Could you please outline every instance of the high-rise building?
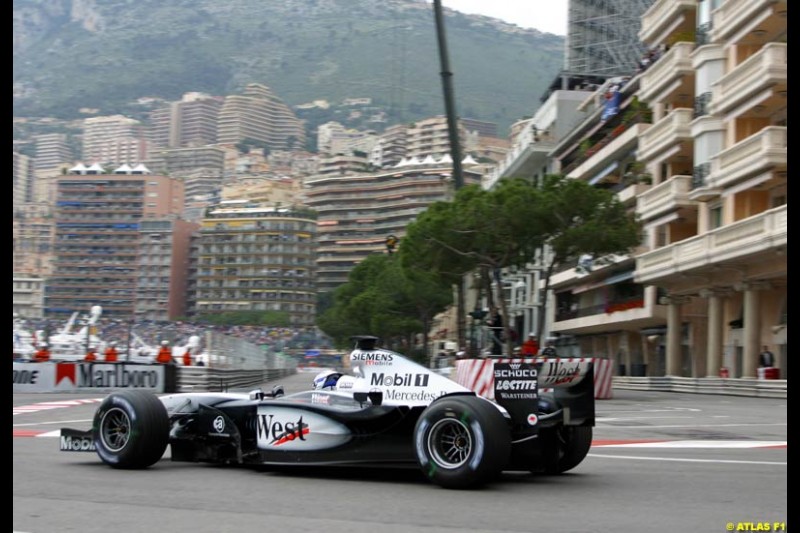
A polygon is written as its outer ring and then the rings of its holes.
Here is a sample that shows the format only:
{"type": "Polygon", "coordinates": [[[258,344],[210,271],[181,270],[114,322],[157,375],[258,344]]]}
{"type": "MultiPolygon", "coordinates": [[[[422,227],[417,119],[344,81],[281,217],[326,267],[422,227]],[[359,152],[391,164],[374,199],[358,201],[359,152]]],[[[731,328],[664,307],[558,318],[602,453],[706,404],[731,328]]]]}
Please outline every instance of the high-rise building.
{"type": "MultiPolygon", "coordinates": [[[[553,91],[549,103],[560,93],[581,93],[570,117],[559,109],[540,109],[528,125],[522,124],[512,154],[491,176],[493,180],[522,174],[535,180],[549,170],[610,190],[643,222],[644,242],[629,255],[594,258],[564,266],[551,278],[546,330],[538,334],[558,336],[561,356],[590,354],[613,359],[634,376],[680,376],[701,378],[722,375],[756,378],[759,352],[765,345],[777,354],[777,364],[784,379],[787,371],[787,93],[787,1],[749,2],[742,0],[656,0],[642,15],[640,37],[651,52],[638,69],[632,64],[630,75],[604,80],[590,97],[583,91],[553,91]],[[557,129],[570,124],[568,132],[557,129]]],[[[533,278],[522,286],[540,286],[533,278]]],[[[536,268],[521,273],[535,277],[536,268]]]]}
{"type": "Polygon", "coordinates": [[[635,68],[645,49],[638,35],[643,13],[653,4],[655,0],[568,0],[568,21],[565,56],[565,71],[569,73],[609,77],[628,75],[635,68]]]}
{"type": "Polygon", "coordinates": [[[227,95],[218,117],[217,142],[221,144],[234,144],[250,141],[261,143],[270,149],[304,149],[306,142],[306,135],[303,122],[297,118],[293,111],[266,86],[259,84],[248,84],[242,95],[227,95]]]}
{"type": "Polygon", "coordinates": [[[12,159],[13,166],[12,177],[12,201],[14,206],[27,202],[31,200],[34,179],[33,162],[31,158],[23,154],[17,152],[13,152],[12,159]]]}
{"type": "Polygon", "coordinates": [[[50,276],[52,269],[54,232],[55,228],[52,205],[45,203],[39,203],[27,202],[19,204],[15,203],[12,230],[12,266],[14,272],[43,277],[50,276]]]}
{"type": "Polygon", "coordinates": [[[190,244],[192,233],[199,229],[199,224],[171,217],[142,219],[139,228],[140,235],[135,306],[135,317],[140,320],[168,321],[186,316],[190,244]]]}
{"type": "Polygon", "coordinates": [[[84,120],[82,159],[89,164],[97,163],[115,165],[127,164],[132,165],[146,159],[148,154],[148,142],[145,137],[140,121],[119,115],[88,118],[84,120]]]}
{"type": "MultiPolygon", "coordinates": [[[[386,237],[393,235],[402,240],[408,224],[412,221],[432,203],[448,199],[452,193],[452,160],[447,156],[436,162],[411,164],[404,160],[402,166],[375,172],[318,175],[307,178],[305,182],[305,204],[318,212],[318,242],[317,276],[319,292],[327,292],[345,283],[353,267],[369,255],[375,253],[386,253],[386,237]]],[[[463,174],[465,184],[480,183],[482,168],[474,164],[465,163],[463,174]]]]}
{"type": "Polygon", "coordinates": [[[199,315],[235,311],[274,311],[287,313],[294,327],[312,327],[316,317],[315,257],[316,247],[316,215],[311,211],[286,208],[264,207],[247,200],[228,200],[210,210],[206,218],[202,220],[197,243],[197,273],[195,277],[196,305],[192,312],[199,315]]]}
{"type": "Polygon", "coordinates": [[[35,167],[38,170],[51,169],[59,167],[65,164],[70,164],[74,162],[74,156],[70,148],[68,139],[66,134],[53,133],[34,136],[34,140],[36,144],[35,167]]]}
{"type": "Polygon", "coordinates": [[[636,257],[636,281],[661,288],[667,315],[663,340],[665,351],[664,371],[668,375],[701,377],[718,375],[723,366],[731,377],[757,378],[758,355],[765,344],[774,351],[784,379],[787,371],[787,256],[788,200],[787,179],[788,134],[787,1],[701,0],[695,2],[658,0],[643,15],[640,36],[650,48],[665,50],[642,72],[638,98],[653,109],[653,126],[640,137],[637,156],[652,176],[652,187],[637,198],[637,212],[645,226],[647,251],[636,257]]]}
{"type": "Polygon", "coordinates": [[[190,92],[184,94],[180,101],[172,102],[166,107],[154,110],[150,115],[150,137],[156,147],[161,148],[183,148],[213,144],[217,142],[217,124],[219,113],[223,103],[223,98],[196,92],[190,92]]]}
{"type": "Polygon", "coordinates": [[[176,217],[184,207],[183,183],[179,179],[151,174],[142,164],[130,169],[126,164],[110,173],[98,165],[89,167],[79,164],[72,168],[69,174],[57,178],[57,194],[54,272],[46,287],[45,312],[47,316],[67,316],[74,311],[83,312],[95,305],[101,305],[107,316],[127,319],[133,317],[139,276],[139,247],[142,239],[141,224],[143,220],[176,217]]]}

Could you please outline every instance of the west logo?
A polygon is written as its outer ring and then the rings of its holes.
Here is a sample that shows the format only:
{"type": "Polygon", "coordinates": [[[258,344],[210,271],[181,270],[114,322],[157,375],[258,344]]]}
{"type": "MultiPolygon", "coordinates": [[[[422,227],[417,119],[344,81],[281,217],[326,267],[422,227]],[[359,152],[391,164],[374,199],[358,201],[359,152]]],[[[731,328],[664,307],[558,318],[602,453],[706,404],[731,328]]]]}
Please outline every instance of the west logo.
{"type": "Polygon", "coordinates": [[[380,385],[388,387],[400,387],[404,386],[427,387],[429,380],[429,374],[391,374],[387,375],[382,373],[376,373],[371,375],[371,380],[370,385],[380,385]]]}
{"type": "Polygon", "coordinates": [[[283,422],[275,419],[273,415],[260,415],[258,418],[258,438],[267,438],[269,446],[279,446],[287,442],[296,440],[306,441],[305,437],[310,431],[308,424],[304,423],[302,415],[296,422],[283,422]]]}

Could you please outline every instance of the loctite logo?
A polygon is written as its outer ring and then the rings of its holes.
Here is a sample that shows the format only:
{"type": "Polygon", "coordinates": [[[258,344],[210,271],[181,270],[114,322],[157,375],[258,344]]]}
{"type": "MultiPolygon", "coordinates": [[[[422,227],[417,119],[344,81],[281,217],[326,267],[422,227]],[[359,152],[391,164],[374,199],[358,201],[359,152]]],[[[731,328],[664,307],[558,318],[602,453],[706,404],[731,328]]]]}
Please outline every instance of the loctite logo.
{"type": "Polygon", "coordinates": [[[412,374],[408,373],[404,374],[390,374],[376,373],[371,375],[371,380],[370,385],[382,385],[388,387],[398,387],[407,386],[424,387],[428,386],[429,376],[428,374],[412,374]]]}
{"type": "Polygon", "coordinates": [[[531,391],[536,390],[536,381],[509,380],[505,380],[503,381],[498,381],[495,387],[497,391],[531,391]]]}
{"type": "Polygon", "coordinates": [[[280,421],[271,415],[260,415],[258,418],[258,437],[268,439],[267,445],[272,446],[279,446],[285,443],[297,440],[306,441],[305,437],[310,431],[308,424],[304,423],[302,415],[297,421],[280,421]]]}

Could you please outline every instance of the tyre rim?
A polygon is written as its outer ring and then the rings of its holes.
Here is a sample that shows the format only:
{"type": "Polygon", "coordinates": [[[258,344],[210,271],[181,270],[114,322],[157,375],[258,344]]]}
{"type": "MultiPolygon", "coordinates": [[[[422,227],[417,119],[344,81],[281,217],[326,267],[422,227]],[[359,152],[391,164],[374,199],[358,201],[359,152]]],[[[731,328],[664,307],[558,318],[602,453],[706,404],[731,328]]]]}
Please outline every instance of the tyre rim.
{"type": "Polygon", "coordinates": [[[432,460],[440,467],[446,469],[456,469],[467,462],[473,445],[472,438],[468,428],[463,422],[455,419],[443,419],[433,425],[428,435],[427,442],[427,447],[432,460]]]}
{"type": "Polygon", "coordinates": [[[113,452],[116,452],[124,448],[129,440],[131,431],[131,424],[130,419],[124,411],[118,408],[113,408],[106,412],[101,419],[101,438],[106,448],[113,452]]]}

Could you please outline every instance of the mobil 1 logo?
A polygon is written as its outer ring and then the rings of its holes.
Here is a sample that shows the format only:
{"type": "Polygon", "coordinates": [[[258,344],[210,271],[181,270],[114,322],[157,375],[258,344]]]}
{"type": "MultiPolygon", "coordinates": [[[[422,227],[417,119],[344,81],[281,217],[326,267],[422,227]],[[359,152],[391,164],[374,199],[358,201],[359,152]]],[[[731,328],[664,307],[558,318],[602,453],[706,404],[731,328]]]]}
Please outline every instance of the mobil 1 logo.
{"type": "Polygon", "coordinates": [[[521,362],[519,363],[495,363],[493,371],[494,375],[494,381],[495,397],[497,401],[502,402],[518,400],[536,400],[538,397],[538,387],[537,370],[533,364],[521,362]]]}

